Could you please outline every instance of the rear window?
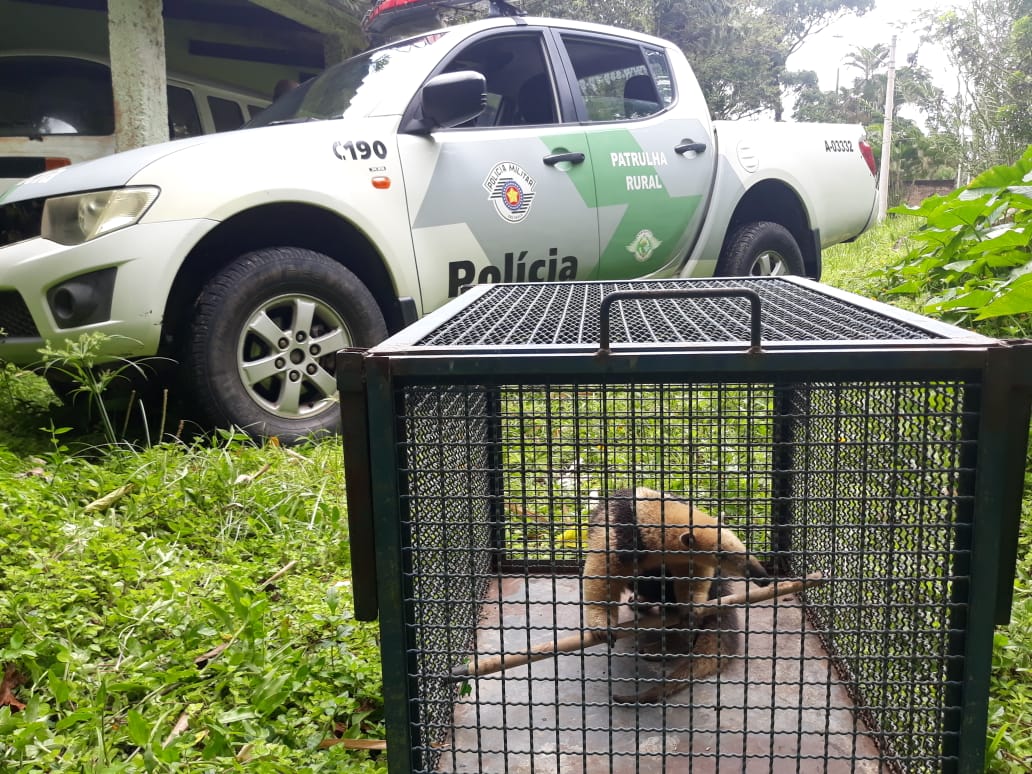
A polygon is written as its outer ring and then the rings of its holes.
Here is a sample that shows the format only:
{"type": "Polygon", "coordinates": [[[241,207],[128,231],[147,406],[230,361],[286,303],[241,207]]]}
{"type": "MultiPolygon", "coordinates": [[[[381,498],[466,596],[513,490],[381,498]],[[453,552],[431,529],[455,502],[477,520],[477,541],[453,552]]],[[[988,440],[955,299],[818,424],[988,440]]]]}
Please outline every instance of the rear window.
{"type": "Polygon", "coordinates": [[[242,109],[238,103],[225,99],[209,95],[208,102],[216,132],[220,132],[240,128],[244,120],[242,109]]]}
{"type": "Polygon", "coordinates": [[[24,56],[20,57],[0,58],[0,136],[87,135],[104,136],[114,133],[113,101],[110,70],[104,65],[72,58],[24,56]]]}

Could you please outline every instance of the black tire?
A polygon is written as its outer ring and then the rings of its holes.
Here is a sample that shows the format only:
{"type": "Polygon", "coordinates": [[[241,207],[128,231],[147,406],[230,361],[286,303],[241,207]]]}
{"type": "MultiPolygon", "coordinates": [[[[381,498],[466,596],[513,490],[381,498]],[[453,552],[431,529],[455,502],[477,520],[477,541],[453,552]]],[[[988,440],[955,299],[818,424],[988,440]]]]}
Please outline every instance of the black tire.
{"type": "Polygon", "coordinates": [[[254,437],[276,437],[287,443],[338,431],[340,419],[336,393],[334,352],[343,347],[371,347],[388,336],[383,316],[371,293],[353,273],[325,255],[294,247],[265,248],[242,255],[207,283],[197,300],[184,355],[189,390],[209,422],[220,427],[236,426],[254,437]]]}
{"type": "Polygon", "coordinates": [[[717,264],[717,276],[760,276],[805,275],[805,267],[800,248],[793,236],[785,227],[773,222],[759,221],[740,226],[726,242],[717,264]]]}

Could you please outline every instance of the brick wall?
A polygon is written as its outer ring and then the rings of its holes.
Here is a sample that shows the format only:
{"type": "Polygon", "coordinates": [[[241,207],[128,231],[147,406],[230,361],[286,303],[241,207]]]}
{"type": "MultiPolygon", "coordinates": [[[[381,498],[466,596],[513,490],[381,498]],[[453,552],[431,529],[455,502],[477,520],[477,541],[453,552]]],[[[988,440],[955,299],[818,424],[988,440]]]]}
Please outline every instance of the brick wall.
{"type": "Polygon", "coordinates": [[[950,179],[945,180],[915,180],[904,183],[906,193],[905,200],[908,206],[917,206],[926,198],[933,195],[946,195],[956,188],[955,180],[950,179]]]}

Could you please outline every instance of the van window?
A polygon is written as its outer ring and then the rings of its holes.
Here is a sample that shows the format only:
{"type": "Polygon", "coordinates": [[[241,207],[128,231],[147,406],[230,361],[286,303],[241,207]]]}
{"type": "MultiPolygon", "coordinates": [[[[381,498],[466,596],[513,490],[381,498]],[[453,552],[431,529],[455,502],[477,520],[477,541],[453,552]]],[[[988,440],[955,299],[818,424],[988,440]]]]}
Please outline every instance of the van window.
{"type": "Polygon", "coordinates": [[[169,85],[167,89],[170,139],[178,139],[195,136],[202,134],[202,127],[192,91],[185,88],[169,85]]]}
{"type": "Polygon", "coordinates": [[[106,66],[87,61],[63,57],[18,56],[0,59],[0,136],[84,135],[103,136],[112,134],[114,130],[113,101],[110,71],[106,66]]]}
{"type": "Polygon", "coordinates": [[[238,129],[243,124],[244,118],[240,105],[233,101],[209,95],[208,102],[216,132],[238,129]]]}

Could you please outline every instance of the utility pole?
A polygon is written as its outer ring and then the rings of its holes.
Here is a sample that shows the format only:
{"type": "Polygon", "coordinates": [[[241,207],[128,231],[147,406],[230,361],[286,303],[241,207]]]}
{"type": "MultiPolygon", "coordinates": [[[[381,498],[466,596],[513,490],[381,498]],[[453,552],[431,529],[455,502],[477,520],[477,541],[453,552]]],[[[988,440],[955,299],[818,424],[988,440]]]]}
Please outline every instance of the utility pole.
{"type": "Polygon", "coordinates": [[[887,212],[887,206],[890,178],[890,166],[893,125],[895,74],[896,42],[896,34],[891,37],[885,100],[881,159],[880,163],[879,182],[878,212],[877,221],[881,222],[885,220],[887,212]]]}

